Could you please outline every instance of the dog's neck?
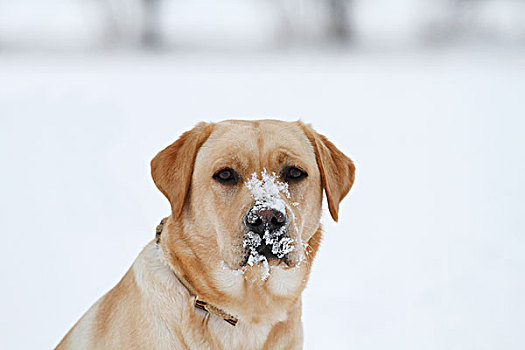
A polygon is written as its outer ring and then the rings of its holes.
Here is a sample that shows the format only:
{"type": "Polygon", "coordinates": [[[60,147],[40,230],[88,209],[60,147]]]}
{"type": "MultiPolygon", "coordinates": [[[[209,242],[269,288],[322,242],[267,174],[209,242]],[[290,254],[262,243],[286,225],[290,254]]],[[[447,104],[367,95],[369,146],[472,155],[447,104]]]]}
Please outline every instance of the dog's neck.
{"type": "MultiPolygon", "coordinates": [[[[264,282],[253,282],[245,279],[243,275],[235,274],[221,267],[220,262],[203,261],[187,243],[188,232],[184,232],[184,226],[176,221],[169,218],[164,225],[159,244],[166,263],[175,275],[187,282],[193,290],[189,295],[194,294],[211,305],[232,315],[239,319],[239,323],[261,324],[274,324],[287,319],[289,313],[300,301],[301,293],[305,286],[313,256],[308,256],[308,261],[295,269],[285,270],[277,270],[264,282]]],[[[321,230],[314,237],[309,244],[317,244],[320,239],[321,230]]]]}
{"type": "MultiPolygon", "coordinates": [[[[222,348],[227,349],[262,348],[270,334],[273,324],[252,324],[241,321],[234,327],[227,323],[221,318],[195,308],[190,294],[173,272],[172,268],[168,265],[161,247],[153,241],[146,246],[135,262],[132,268],[133,283],[139,288],[145,313],[144,320],[151,320],[150,324],[163,325],[159,329],[161,336],[160,342],[167,348],[222,348]]],[[[300,305],[298,304],[296,312],[300,321],[300,305]]],[[[144,326],[148,327],[148,322],[144,322],[144,326]]]]}
{"type": "MultiPolygon", "coordinates": [[[[184,286],[193,299],[194,307],[222,319],[229,324],[233,326],[237,326],[238,318],[227,312],[211,304],[206,301],[199,298],[199,294],[191,284],[187,280],[184,276],[178,275],[175,269],[170,266],[171,270],[182,286],[184,286]]],[[[159,224],[156,228],[156,245],[158,246],[161,241],[161,235],[168,218],[163,218],[159,224]]]]}

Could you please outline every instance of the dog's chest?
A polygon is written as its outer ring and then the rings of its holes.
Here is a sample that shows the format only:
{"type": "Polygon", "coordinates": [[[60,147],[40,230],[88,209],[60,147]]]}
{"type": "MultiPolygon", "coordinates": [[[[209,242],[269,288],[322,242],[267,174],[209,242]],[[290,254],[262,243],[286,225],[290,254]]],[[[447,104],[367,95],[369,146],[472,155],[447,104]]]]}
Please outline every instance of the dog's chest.
{"type": "Polygon", "coordinates": [[[240,322],[234,327],[220,319],[215,318],[208,323],[209,331],[222,346],[225,349],[261,349],[264,345],[267,339],[271,329],[271,325],[252,325],[240,322]]]}
{"type": "Polygon", "coordinates": [[[187,299],[187,292],[174,275],[161,261],[159,257],[160,252],[154,245],[146,248],[134,265],[135,277],[143,295],[149,295],[157,308],[152,321],[152,326],[156,334],[161,334],[162,345],[157,341],[158,348],[176,348],[185,347],[193,349],[212,349],[216,348],[229,349],[262,349],[273,326],[260,324],[255,325],[240,321],[236,326],[232,326],[221,318],[196,309],[191,301],[187,299]],[[162,290],[170,291],[169,295],[158,292],[162,290]],[[158,287],[159,285],[168,286],[165,288],[158,287]],[[163,333],[169,331],[169,336],[163,333]]]}

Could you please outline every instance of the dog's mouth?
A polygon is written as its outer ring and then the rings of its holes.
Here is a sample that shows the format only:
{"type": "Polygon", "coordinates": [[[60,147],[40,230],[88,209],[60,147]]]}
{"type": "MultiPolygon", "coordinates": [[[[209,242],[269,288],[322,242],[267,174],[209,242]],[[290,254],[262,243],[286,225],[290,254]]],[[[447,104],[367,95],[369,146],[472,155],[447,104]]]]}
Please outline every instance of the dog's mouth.
{"type": "Polygon", "coordinates": [[[295,249],[294,240],[287,236],[286,230],[283,226],[281,229],[275,230],[266,229],[263,235],[250,231],[246,232],[244,236],[243,245],[245,249],[245,257],[242,265],[244,266],[248,265],[252,266],[261,263],[271,265],[277,265],[284,264],[290,266],[289,253],[295,249]]]}
{"type": "MultiPolygon", "coordinates": [[[[257,250],[258,254],[259,254],[267,258],[269,265],[279,265],[283,263],[286,265],[290,265],[289,264],[288,254],[286,254],[281,257],[280,257],[272,252],[272,248],[268,245],[262,244],[257,250]]],[[[250,251],[246,255],[246,263],[248,260],[250,255],[250,251]]]]}

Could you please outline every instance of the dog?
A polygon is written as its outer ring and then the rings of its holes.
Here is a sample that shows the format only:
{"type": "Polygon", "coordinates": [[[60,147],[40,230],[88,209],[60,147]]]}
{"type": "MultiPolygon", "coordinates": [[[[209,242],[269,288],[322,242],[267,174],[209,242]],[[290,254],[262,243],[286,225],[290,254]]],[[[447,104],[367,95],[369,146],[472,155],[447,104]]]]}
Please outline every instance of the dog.
{"type": "Polygon", "coordinates": [[[142,251],[120,282],[93,305],[65,336],[55,349],[302,349],[303,335],[301,317],[301,295],[307,283],[312,263],[320,244],[322,233],[320,222],[324,189],[332,219],[338,220],[339,204],[353,186],[355,170],[354,163],[323,136],[301,121],[291,122],[272,120],[251,121],[229,120],[217,123],[200,123],[155,156],[151,163],[152,177],[157,187],[169,200],[172,214],[158,225],[156,237],[142,251]]]}

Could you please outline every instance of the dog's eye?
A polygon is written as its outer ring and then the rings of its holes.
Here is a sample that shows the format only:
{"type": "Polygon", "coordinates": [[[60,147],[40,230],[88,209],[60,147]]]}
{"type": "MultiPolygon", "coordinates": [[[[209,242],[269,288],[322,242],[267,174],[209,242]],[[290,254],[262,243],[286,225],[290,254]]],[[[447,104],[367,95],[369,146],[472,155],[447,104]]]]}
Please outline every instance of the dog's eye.
{"type": "Polygon", "coordinates": [[[286,181],[293,180],[299,180],[309,175],[305,172],[295,167],[290,167],[285,170],[285,172],[284,177],[286,181]]]}
{"type": "Polygon", "coordinates": [[[237,176],[234,170],[229,168],[225,168],[225,169],[220,170],[213,175],[213,178],[218,181],[222,183],[232,184],[236,182],[237,182],[237,176]]]}

